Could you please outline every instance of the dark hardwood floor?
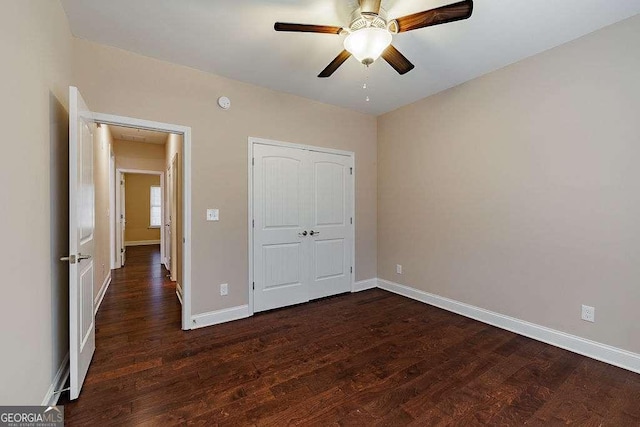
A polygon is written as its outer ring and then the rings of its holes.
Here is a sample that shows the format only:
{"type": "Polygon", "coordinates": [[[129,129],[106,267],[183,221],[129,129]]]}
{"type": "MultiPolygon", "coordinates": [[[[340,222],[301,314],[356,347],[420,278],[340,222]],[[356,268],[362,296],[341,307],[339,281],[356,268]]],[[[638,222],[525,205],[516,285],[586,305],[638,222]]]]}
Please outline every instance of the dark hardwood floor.
{"type": "Polygon", "coordinates": [[[213,425],[470,425],[583,425],[640,426],[640,375],[596,361],[402,297],[378,289],[339,296],[253,316],[248,319],[187,332],[180,331],[180,308],[173,285],[166,278],[157,247],[132,247],[126,267],[113,272],[113,281],[97,315],[96,352],[79,400],[70,403],[63,396],[67,425],[163,425],[186,424],[213,425]]]}

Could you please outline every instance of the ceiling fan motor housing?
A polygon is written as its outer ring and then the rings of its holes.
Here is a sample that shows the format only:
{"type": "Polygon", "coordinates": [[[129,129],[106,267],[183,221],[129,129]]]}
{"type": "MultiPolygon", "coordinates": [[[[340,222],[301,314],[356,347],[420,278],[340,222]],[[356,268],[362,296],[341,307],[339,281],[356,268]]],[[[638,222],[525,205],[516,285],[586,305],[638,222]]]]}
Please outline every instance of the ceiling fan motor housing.
{"type": "Polygon", "coordinates": [[[352,14],[349,29],[352,32],[363,28],[370,27],[386,29],[387,27],[387,12],[381,8],[378,14],[368,13],[362,13],[361,8],[357,8],[352,14]]]}

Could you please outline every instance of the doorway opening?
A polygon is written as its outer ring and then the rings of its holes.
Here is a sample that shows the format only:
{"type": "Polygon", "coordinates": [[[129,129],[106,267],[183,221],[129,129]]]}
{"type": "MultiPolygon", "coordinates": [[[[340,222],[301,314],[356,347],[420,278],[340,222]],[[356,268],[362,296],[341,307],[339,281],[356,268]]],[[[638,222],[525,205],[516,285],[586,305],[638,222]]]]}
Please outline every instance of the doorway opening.
{"type": "Polygon", "coordinates": [[[164,206],[164,176],[162,172],[128,169],[116,169],[115,192],[115,204],[116,208],[113,220],[116,232],[114,238],[116,244],[110,252],[117,269],[125,266],[126,260],[127,247],[153,245],[159,247],[160,254],[164,253],[164,248],[166,244],[162,238],[162,231],[163,227],[162,214],[164,206]]]}
{"type": "MultiPolygon", "coordinates": [[[[183,269],[183,225],[181,221],[183,217],[182,193],[183,172],[178,163],[184,152],[184,136],[173,133],[163,132],[135,127],[100,123],[108,136],[108,142],[111,147],[110,176],[114,177],[109,183],[109,191],[114,214],[110,216],[110,253],[112,269],[119,269],[125,267],[131,249],[135,247],[148,246],[147,250],[141,249],[133,252],[157,252],[157,254],[142,258],[156,264],[148,266],[160,273],[160,263],[164,266],[163,273],[173,284],[178,300],[184,304],[183,269]]],[[[140,265],[141,259],[136,260],[140,265]]]]}
{"type": "Polygon", "coordinates": [[[191,191],[190,185],[191,155],[191,141],[190,128],[182,126],[98,113],[93,113],[93,120],[100,127],[108,129],[113,143],[109,149],[109,212],[114,213],[109,215],[109,264],[112,269],[120,268],[127,263],[127,248],[150,245],[159,245],[159,258],[164,267],[163,271],[175,285],[177,297],[182,305],[181,326],[183,330],[191,329],[191,293],[190,285],[191,273],[190,233],[191,191]],[[129,197],[129,208],[134,200],[139,205],[137,217],[132,224],[132,216],[127,214],[127,181],[144,181],[133,184],[138,188],[138,195],[133,198],[129,197]],[[139,190],[148,186],[144,182],[153,177],[160,180],[159,188],[151,183],[143,194],[139,190]],[[143,219],[138,218],[141,212],[143,219]]]}

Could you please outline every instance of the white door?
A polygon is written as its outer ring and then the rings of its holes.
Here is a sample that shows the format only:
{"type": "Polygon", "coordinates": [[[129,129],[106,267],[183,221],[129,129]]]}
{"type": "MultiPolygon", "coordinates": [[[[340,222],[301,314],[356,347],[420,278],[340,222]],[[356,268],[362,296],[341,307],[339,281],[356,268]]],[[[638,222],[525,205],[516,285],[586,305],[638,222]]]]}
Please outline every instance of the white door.
{"type": "Polygon", "coordinates": [[[126,234],[125,230],[126,228],[126,202],[125,204],[126,174],[124,173],[120,173],[120,190],[119,194],[120,200],[120,229],[119,233],[120,233],[119,239],[120,243],[120,266],[124,267],[126,259],[126,242],[125,238],[126,234]]]}
{"type": "Polygon", "coordinates": [[[116,268],[120,268],[124,266],[125,249],[124,230],[125,219],[124,214],[125,178],[125,174],[119,170],[116,170],[115,197],[115,211],[116,213],[115,218],[116,228],[115,232],[116,248],[116,268]]]}
{"type": "Polygon", "coordinates": [[[352,158],[348,156],[280,146],[253,144],[253,206],[254,312],[286,306],[351,290],[352,256],[352,158]]]}
{"type": "Polygon", "coordinates": [[[178,280],[178,229],[177,231],[178,223],[178,178],[180,171],[178,161],[178,155],[176,154],[173,158],[171,165],[171,177],[170,192],[171,206],[170,217],[171,249],[170,280],[177,282],[178,280]]]}
{"type": "Polygon", "coordinates": [[[95,349],[95,329],[93,304],[94,300],[93,289],[94,266],[92,257],[94,250],[95,202],[94,193],[93,156],[93,134],[95,125],[92,121],[92,115],[76,87],[70,87],[69,99],[70,109],[69,172],[69,203],[70,252],[68,258],[70,269],[69,305],[70,321],[70,398],[74,400],[78,397],[95,349]]]}
{"type": "Polygon", "coordinates": [[[165,268],[170,271],[171,269],[171,265],[172,249],[173,243],[171,239],[171,218],[172,206],[171,202],[172,198],[172,169],[170,165],[167,171],[167,182],[165,198],[165,219],[164,223],[165,243],[165,268]]]}
{"type": "Polygon", "coordinates": [[[311,261],[309,292],[310,300],[351,291],[352,255],[351,227],[352,221],[352,184],[352,159],[347,156],[317,152],[310,152],[311,170],[311,210],[309,230],[311,261]]]}
{"type": "Polygon", "coordinates": [[[254,161],[254,185],[253,189],[254,227],[253,251],[254,257],[254,311],[261,311],[304,302],[309,301],[308,284],[309,258],[308,233],[305,224],[308,220],[309,193],[306,189],[309,170],[308,151],[256,144],[253,151],[254,161]]]}
{"type": "Polygon", "coordinates": [[[113,269],[120,267],[119,262],[120,262],[119,251],[117,244],[116,229],[117,231],[116,220],[117,222],[116,213],[116,204],[115,200],[116,194],[116,178],[115,157],[113,151],[113,147],[110,147],[109,178],[109,222],[110,258],[110,268],[113,269]]]}

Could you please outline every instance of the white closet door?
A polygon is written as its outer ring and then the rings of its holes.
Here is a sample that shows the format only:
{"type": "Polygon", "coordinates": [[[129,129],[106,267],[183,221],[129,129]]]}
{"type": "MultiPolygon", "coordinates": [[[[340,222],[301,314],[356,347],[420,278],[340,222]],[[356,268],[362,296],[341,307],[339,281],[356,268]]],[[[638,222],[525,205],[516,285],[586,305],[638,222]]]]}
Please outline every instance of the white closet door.
{"type": "Polygon", "coordinates": [[[311,211],[309,227],[309,234],[311,265],[309,288],[309,298],[314,299],[351,291],[352,246],[351,237],[352,197],[352,181],[353,177],[350,173],[353,166],[351,157],[341,155],[316,152],[310,152],[311,183],[311,211]]]}
{"type": "Polygon", "coordinates": [[[308,237],[303,236],[304,227],[308,216],[309,197],[308,185],[309,163],[307,151],[282,147],[256,144],[253,151],[254,161],[253,171],[254,247],[254,311],[257,312],[309,301],[308,283],[309,279],[309,250],[308,237]]]}

